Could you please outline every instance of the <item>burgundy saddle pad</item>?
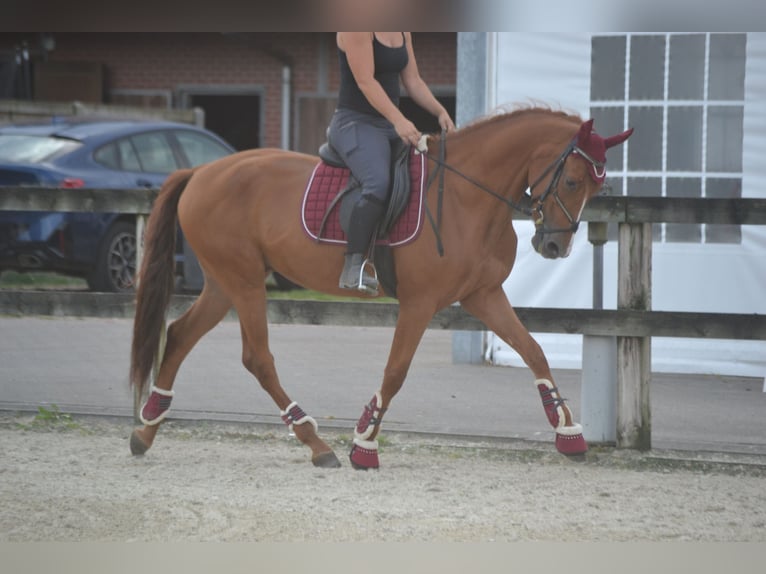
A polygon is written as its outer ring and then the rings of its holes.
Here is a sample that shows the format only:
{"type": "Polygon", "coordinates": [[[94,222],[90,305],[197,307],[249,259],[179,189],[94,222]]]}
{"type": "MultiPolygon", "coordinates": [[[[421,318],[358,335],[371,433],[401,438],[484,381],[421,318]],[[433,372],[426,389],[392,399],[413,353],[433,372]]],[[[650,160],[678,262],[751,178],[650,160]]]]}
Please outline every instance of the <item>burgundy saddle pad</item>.
{"type": "MultiPolygon", "coordinates": [[[[321,243],[346,244],[346,237],[340,223],[340,201],[334,205],[320,234],[320,227],[329,206],[337,194],[345,188],[349,180],[350,172],[347,168],[336,167],[320,161],[314,169],[306,187],[302,204],[301,215],[303,228],[310,238],[321,243]]],[[[410,155],[409,168],[411,183],[411,191],[408,203],[386,237],[377,239],[377,244],[396,247],[408,244],[416,239],[422,229],[425,209],[424,194],[427,166],[425,155],[417,153],[413,150],[410,155]]]]}

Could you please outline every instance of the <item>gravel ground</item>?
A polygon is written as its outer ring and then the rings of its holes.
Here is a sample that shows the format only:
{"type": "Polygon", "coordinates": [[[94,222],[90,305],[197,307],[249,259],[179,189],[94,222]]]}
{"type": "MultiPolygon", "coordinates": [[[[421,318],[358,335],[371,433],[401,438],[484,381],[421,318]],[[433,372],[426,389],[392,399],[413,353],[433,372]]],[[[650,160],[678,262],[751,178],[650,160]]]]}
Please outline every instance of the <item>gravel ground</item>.
{"type": "Polygon", "coordinates": [[[346,458],[351,434],[323,433],[344,463],[340,470],[315,469],[310,463],[310,453],[282,428],[226,423],[166,421],[149,453],[134,458],[127,447],[132,421],[97,417],[74,418],[58,412],[44,412],[35,416],[0,412],[0,542],[163,541],[561,541],[766,541],[766,462],[763,458],[707,453],[654,452],[645,454],[604,448],[591,450],[584,462],[573,462],[557,454],[551,445],[514,441],[491,441],[445,436],[390,434],[383,436],[380,471],[353,472],[346,458]]]}

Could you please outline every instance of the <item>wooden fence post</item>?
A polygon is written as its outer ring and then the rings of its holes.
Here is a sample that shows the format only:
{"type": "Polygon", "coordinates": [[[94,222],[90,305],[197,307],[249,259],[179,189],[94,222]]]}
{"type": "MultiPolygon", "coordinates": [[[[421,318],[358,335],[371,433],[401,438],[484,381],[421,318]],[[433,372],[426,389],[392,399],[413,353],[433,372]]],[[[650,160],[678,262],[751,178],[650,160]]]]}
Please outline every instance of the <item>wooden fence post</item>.
{"type": "MultiPolygon", "coordinates": [[[[617,336],[617,447],[647,450],[651,449],[651,415],[650,402],[651,356],[651,338],[617,336]]],[[[618,269],[618,309],[649,311],[651,307],[651,277],[652,223],[619,223],[618,269]]]]}

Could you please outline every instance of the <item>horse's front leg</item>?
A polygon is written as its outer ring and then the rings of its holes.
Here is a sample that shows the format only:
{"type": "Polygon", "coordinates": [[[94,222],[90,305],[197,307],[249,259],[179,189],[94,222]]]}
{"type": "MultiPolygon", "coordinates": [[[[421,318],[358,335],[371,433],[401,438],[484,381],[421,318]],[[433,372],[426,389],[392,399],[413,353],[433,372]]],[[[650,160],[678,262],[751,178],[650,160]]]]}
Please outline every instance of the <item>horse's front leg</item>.
{"type": "Polygon", "coordinates": [[[587,451],[587,444],[582,434],[582,428],[580,424],[575,423],[571,411],[560,394],[555,384],[546,358],[541,348],[518,318],[501,287],[487,291],[478,292],[463,300],[461,304],[465,310],[479,319],[519,354],[535,376],[534,384],[540,394],[545,412],[556,433],[556,446],[559,452],[568,455],[580,455],[587,451]]]}
{"type": "Polygon", "coordinates": [[[385,369],[382,386],[373,396],[369,403],[365,406],[362,414],[354,430],[354,440],[350,455],[351,465],[358,470],[377,469],[379,465],[377,437],[383,417],[393,398],[402,387],[412,360],[424,332],[434,313],[428,305],[400,305],[399,313],[391,348],[385,369]]]}

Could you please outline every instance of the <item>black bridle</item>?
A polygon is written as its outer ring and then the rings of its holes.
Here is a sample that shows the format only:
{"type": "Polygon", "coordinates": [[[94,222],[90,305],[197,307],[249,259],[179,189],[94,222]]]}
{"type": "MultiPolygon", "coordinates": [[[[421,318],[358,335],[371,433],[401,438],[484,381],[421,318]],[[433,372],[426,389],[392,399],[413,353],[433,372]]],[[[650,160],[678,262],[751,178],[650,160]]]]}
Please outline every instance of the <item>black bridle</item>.
{"type": "Polygon", "coordinates": [[[596,173],[600,178],[604,173],[604,163],[596,161],[577,146],[577,141],[573,140],[556,160],[550,164],[530,187],[530,195],[539,183],[553,170],[553,174],[546,189],[541,196],[534,201],[534,211],[536,234],[542,235],[547,234],[569,232],[575,233],[579,227],[580,220],[572,215],[559,196],[559,183],[566,159],[573,153],[577,153],[592,164],[596,173]],[[561,228],[546,228],[543,210],[544,202],[551,196],[567,219],[570,226],[561,228]],[[599,167],[603,171],[599,174],[599,167]]]}
{"type": "Polygon", "coordinates": [[[605,177],[605,164],[594,159],[577,146],[577,138],[573,139],[559,156],[552,162],[545,169],[529,187],[529,194],[525,196],[524,204],[516,202],[497,193],[481,183],[445,162],[446,137],[443,131],[440,140],[439,158],[426,153],[427,157],[438,165],[437,170],[430,175],[427,185],[429,188],[438,172],[439,182],[437,206],[437,221],[435,222],[430,211],[426,205],[427,214],[437,237],[437,245],[440,255],[444,254],[439,232],[441,224],[442,201],[444,185],[444,169],[449,170],[476,187],[494,197],[512,209],[533,218],[535,226],[535,235],[569,232],[575,233],[578,229],[580,221],[571,214],[559,196],[558,186],[566,160],[572,153],[577,153],[593,166],[595,175],[599,178],[605,177]],[[570,226],[561,228],[546,228],[543,211],[545,202],[549,197],[553,198],[568,220],[570,226]],[[537,198],[533,197],[534,189],[552,172],[553,174],[544,192],[537,198]]]}

